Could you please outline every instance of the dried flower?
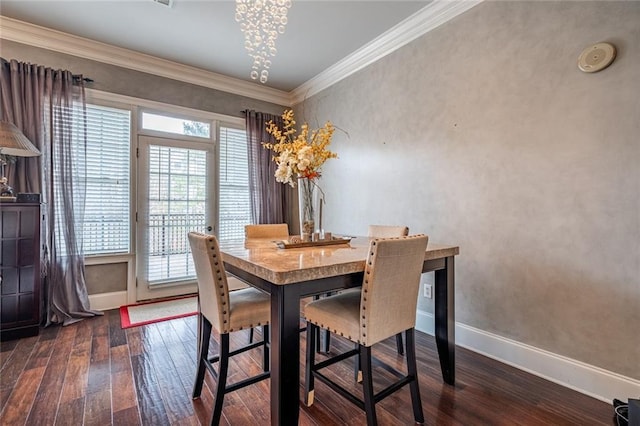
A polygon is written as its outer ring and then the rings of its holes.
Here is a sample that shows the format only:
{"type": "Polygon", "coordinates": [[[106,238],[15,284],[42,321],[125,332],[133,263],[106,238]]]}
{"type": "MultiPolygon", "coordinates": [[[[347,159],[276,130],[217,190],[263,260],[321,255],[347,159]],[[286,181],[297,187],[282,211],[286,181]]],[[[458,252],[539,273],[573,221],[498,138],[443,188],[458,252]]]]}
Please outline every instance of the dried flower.
{"type": "Polygon", "coordinates": [[[261,143],[266,148],[275,152],[272,158],[278,166],[275,175],[276,181],[288,184],[295,188],[297,178],[302,177],[312,179],[319,177],[321,168],[325,161],[331,158],[337,158],[337,154],[328,150],[335,127],[328,120],[323,127],[310,131],[307,123],[302,124],[298,134],[295,128],[294,112],[290,109],[284,112],[282,116],[284,125],[282,130],[271,121],[267,123],[267,132],[276,138],[276,143],[261,143]]]}

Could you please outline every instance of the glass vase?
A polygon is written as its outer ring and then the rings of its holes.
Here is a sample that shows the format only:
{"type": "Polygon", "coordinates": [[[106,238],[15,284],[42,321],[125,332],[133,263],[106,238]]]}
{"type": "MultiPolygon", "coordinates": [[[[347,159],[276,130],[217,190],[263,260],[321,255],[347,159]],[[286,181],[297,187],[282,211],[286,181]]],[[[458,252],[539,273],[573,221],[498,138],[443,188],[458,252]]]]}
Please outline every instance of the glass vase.
{"type": "Polygon", "coordinates": [[[299,220],[300,226],[300,233],[302,241],[312,241],[315,232],[321,233],[322,221],[322,192],[315,179],[300,177],[298,181],[299,220]]]}

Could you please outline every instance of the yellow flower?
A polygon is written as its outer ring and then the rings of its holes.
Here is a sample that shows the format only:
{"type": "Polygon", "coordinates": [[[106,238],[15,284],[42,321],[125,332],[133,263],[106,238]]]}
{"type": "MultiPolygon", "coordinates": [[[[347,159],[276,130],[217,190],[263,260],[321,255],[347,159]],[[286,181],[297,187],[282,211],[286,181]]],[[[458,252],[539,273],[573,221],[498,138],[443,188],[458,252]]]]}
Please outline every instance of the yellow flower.
{"type": "Polygon", "coordinates": [[[316,178],[320,176],[320,170],[325,161],[331,158],[337,158],[337,154],[328,149],[335,128],[331,122],[327,121],[323,127],[311,131],[307,123],[301,124],[299,134],[296,130],[293,110],[289,109],[283,113],[283,129],[278,128],[271,120],[267,124],[266,131],[275,138],[276,143],[261,143],[264,147],[274,152],[272,159],[278,166],[275,176],[278,182],[287,183],[295,187],[297,177],[316,178]]]}

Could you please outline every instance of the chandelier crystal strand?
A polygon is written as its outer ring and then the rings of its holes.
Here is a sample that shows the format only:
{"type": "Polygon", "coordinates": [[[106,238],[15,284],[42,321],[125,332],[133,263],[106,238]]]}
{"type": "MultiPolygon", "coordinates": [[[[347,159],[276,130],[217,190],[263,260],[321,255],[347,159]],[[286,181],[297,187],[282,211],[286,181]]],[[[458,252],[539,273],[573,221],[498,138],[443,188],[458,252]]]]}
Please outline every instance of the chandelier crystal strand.
{"type": "Polygon", "coordinates": [[[250,77],[265,84],[268,78],[268,71],[271,65],[271,58],[275,56],[277,52],[275,42],[279,34],[284,33],[287,22],[287,16],[288,10],[291,6],[291,0],[236,0],[236,10],[235,19],[240,25],[241,30],[245,37],[245,47],[253,61],[250,77]]]}

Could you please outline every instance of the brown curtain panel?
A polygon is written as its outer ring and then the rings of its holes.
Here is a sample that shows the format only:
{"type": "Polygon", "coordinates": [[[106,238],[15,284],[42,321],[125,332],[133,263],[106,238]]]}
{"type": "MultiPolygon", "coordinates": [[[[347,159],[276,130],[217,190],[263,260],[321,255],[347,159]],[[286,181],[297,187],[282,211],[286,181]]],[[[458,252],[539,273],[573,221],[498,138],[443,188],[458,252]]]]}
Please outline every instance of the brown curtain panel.
{"type": "Polygon", "coordinates": [[[47,274],[46,283],[47,298],[45,302],[47,324],[55,323],[70,324],[86,317],[103,314],[90,310],[85,278],[84,256],[82,249],[82,227],[86,188],[86,127],[84,87],[82,78],[74,78],[71,72],[0,58],[2,67],[0,74],[0,91],[3,119],[14,123],[43,154],[39,157],[18,159],[11,171],[11,181],[16,191],[41,193],[44,209],[43,235],[44,249],[43,270],[47,274]]]}
{"type": "Polygon", "coordinates": [[[252,223],[259,224],[288,223],[290,230],[296,222],[292,219],[291,205],[292,207],[293,194],[288,185],[277,182],[274,176],[277,166],[272,159],[272,151],[266,149],[262,146],[262,142],[275,142],[274,137],[266,132],[267,122],[271,120],[282,129],[283,121],[281,116],[252,111],[246,111],[246,127],[248,142],[249,183],[251,203],[252,223]]]}

